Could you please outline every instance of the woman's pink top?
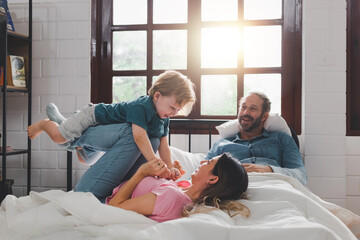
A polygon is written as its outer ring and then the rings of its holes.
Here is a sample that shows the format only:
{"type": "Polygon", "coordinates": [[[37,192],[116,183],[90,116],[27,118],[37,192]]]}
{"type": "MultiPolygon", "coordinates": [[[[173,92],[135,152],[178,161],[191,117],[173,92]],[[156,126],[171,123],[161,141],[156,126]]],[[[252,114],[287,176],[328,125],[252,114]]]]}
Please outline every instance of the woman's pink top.
{"type": "MultiPolygon", "coordinates": [[[[146,177],[140,182],[134,190],[131,199],[145,194],[150,192],[157,195],[152,215],[148,216],[150,218],[159,222],[180,218],[183,209],[185,205],[192,202],[190,198],[178,187],[174,181],[161,178],[150,177],[146,177]]],[[[106,198],[106,204],[108,204],[112,197],[117,193],[124,183],[122,183],[117,187],[113,189],[112,195],[106,198]]]]}

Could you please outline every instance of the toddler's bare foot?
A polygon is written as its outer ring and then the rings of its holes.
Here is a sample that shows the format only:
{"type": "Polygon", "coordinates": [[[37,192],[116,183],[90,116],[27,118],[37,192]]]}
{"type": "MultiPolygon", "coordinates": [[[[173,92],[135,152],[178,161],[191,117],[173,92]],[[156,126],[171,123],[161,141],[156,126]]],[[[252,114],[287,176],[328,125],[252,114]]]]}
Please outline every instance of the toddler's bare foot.
{"type": "Polygon", "coordinates": [[[29,126],[28,127],[28,135],[31,140],[33,140],[35,138],[43,131],[42,126],[45,120],[40,120],[42,121],[39,121],[29,126]]]}

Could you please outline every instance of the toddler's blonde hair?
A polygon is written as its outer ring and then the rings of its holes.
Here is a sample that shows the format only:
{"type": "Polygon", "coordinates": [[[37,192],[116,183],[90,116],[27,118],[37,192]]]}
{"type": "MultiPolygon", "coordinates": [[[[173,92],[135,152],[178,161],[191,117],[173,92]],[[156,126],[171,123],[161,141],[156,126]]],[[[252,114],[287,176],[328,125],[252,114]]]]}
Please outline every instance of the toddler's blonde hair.
{"type": "Polygon", "coordinates": [[[148,90],[148,94],[153,98],[156,92],[160,92],[161,95],[166,96],[170,96],[174,95],[177,104],[181,106],[182,108],[181,114],[186,116],[190,113],[196,100],[194,88],[194,84],[184,75],[179,72],[171,70],[169,70],[159,75],[158,79],[153,83],[152,87],[148,90]]]}

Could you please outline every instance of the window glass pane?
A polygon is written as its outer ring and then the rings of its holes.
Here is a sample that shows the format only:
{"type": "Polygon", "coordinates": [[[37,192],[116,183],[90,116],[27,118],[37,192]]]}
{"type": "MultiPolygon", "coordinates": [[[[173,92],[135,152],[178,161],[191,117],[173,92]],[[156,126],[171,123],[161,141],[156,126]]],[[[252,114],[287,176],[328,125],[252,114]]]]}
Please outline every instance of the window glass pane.
{"type": "Polygon", "coordinates": [[[146,24],[147,22],[147,0],[113,0],[113,24],[116,25],[123,25],[142,24],[146,24]]]}
{"type": "Polygon", "coordinates": [[[226,21],[237,20],[238,16],[238,1],[236,0],[202,0],[201,3],[201,15],[202,21],[226,21]]]}
{"type": "Polygon", "coordinates": [[[153,76],[152,79],[152,84],[157,80],[158,76],[153,76]]]}
{"type": "Polygon", "coordinates": [[[203,75],[201,78],[201,115],[237,115],[237,75],[203,75]]]}
{"type": "Polygon", "coordinates": [[[232,68],[237,66],[239,37],[238,29],[234,27],[226,27],[222,28],[203,28],[201,34],[201,68],[232,68]]]}
{"type": "Polygon", "coordinates": [[[244,77],[244,95],[248,94],[249,92],[256,91],[262,92],[266,94],[270,100],[271,102],[271,112],[273,113],[277,113],[281,114],[281,74],[245,74],[244,77]]]}
{"type": "Polygon", "coordinates": [[[144,76],[138,76],[136,77],[113,77],[113,102],[121,102],[126,101],[133,100],[138,97],[144,95],[146,95],[146,77],[144,76]]]}
{"type": "Polygon", "coordinates": [[[113,32],[113,70],[142,70],[146,69],[146,31],[124,31],[120,32],[113,32]]]}
{"type": "Polygon", "coordinates": [[[153,22],[157,24],[166,23],[187,23],[187,15],[188,1],[186,0],[154,0],[153,5],[153,22]]]}
{"type": "Polygon", "coordinates": [[[281,47],[282,45],[281,26],[256,26],[254,27],[245,27],[244,32],[244,67],[281,67],[281,47]]]}
{"type": "Polygon", "coordinates": [[[244,0],[244,19],[249,20],[271,19],[281,19],[282,17],[282,0],[244,0]]]}
{"type": "Polygon", "coordinates": [[[165,30],[163,31],[154,31],[153,36],[154,39],[153,44],[153,69],[187,69],[187,30],[165,30]]]}

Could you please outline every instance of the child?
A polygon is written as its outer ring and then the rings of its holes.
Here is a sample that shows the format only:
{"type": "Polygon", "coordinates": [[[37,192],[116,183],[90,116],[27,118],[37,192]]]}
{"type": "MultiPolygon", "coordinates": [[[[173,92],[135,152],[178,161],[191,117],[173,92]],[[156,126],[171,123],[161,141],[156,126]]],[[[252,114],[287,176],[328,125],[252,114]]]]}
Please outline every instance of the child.
{"type": "MultiPolygon", "coordinates": [[[[91,104],[76,114],[65,120],[58,111],[55,105],[48,105],[47,112],[50,119],[44,119],[35,123],[28,127],[28,134],[30,139],[35,139],[43,130],[47,133],[55,143],[61,144],[69,142],[81,136],[85,130],[92,126],[120,123],[131,123],[132,132],[134,140],[139,149],[147,161],[156,159],[155,153],[149,141],[149,137],[156,137],[160,139],[159,156],[166,164],[171,173],[171,178],[175,179],[181,176],[178,170],[175,168],[171,159],[170,150],[168,145],[167,136],[169,129],[169,118],[177,115],[182,108],[187,115],[190,112],[195,101],[194,84],[187,77],[176,71],[166,71],[160,75],[148,92],[149,96],[142,96],[132,101],[109,104],[100,103],[95,105],[91,104]]],[[[85,162],[89,161],[85,150],[77,147],[77,152],[80,160],[85,162]]],[[[170,172],[166,177],[169,177],[170,172]]]]}

